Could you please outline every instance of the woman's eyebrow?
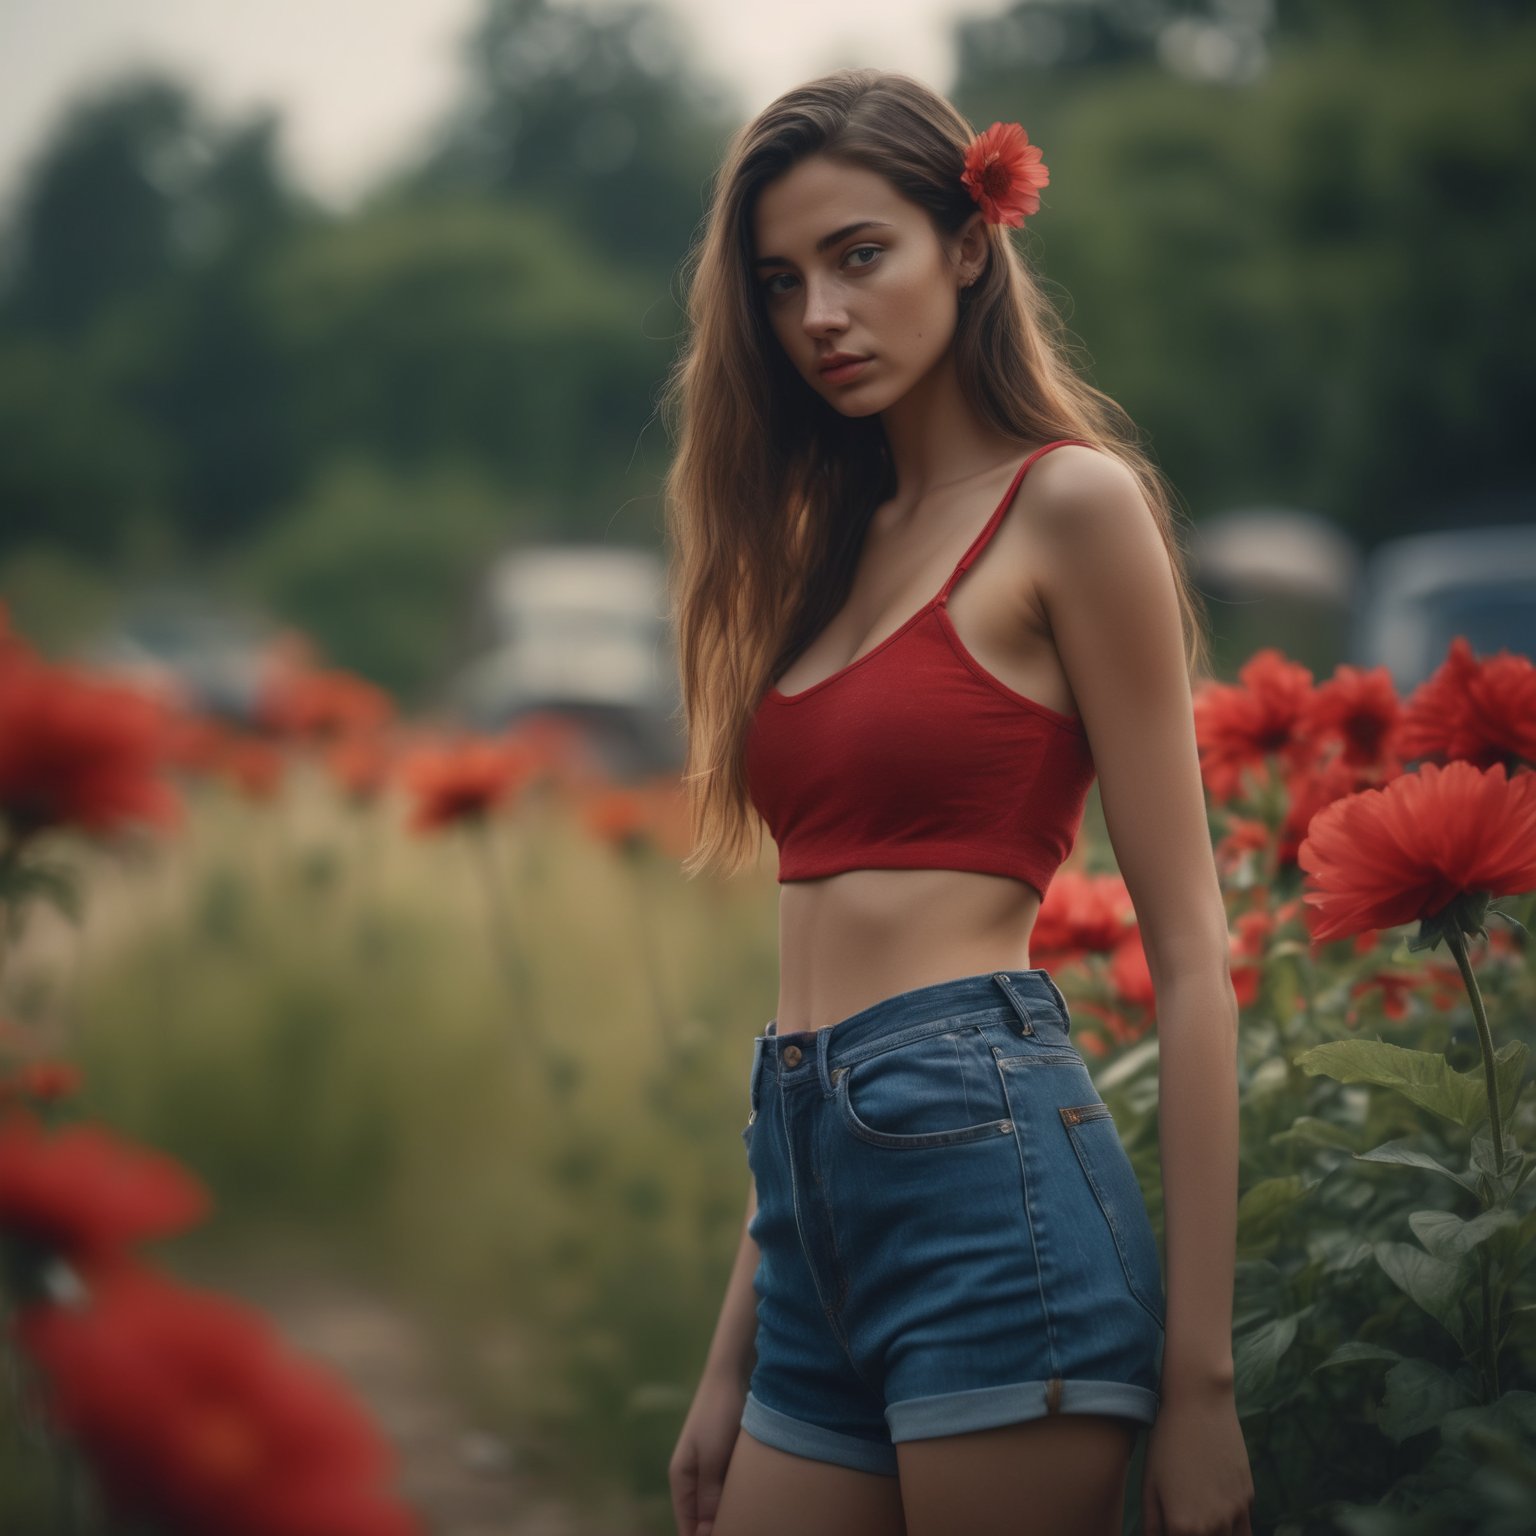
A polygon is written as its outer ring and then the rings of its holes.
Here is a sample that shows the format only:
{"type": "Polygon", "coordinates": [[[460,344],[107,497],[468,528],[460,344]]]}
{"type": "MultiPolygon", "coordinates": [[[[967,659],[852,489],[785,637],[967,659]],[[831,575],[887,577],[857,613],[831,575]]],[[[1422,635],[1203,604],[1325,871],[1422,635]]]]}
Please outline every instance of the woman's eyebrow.
{"type": "MultiPolygon", "coordinates": [[[[817,241],[815,249],[819,255],[843,239],[862,230],[872,228],[887,229],[895,227],[888,222],[873,220],[860,220],[845,226],[822,237],[817,241]]],[[[752,264],[756,268],[766,265],[791,265],[790,259],[779,256],[762,256],[755,259],[752,264]]]]}

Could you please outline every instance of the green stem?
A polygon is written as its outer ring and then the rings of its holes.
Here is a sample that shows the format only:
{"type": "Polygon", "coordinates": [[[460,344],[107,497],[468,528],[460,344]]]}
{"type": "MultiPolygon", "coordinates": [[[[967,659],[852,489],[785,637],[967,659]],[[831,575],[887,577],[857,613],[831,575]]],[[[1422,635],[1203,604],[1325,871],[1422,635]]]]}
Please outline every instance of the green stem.
{"type": "Polygon", "coordinates": [[[1502,1176],[1505,1162],[1502,1125],[1493,1042],[1484,1004],[1467,952],[1465,936],[1454,929],[1446,935],[1447,944],[1456,961],[1471,1002],[1484,1068],[1496,1172],[1502,1176]]]}
{"type": "Polygon", "coordinates": [[[490,825],[483,818],[465,826],[476,854],[487,896],[487,909],[493,949],[499,967],[523,1016],[524,1024],[535,1043],[539,1044],[539,1033],[534,1017],[531,979],[524,952],[515,939],[515,930],[498,870],[490,825]]]}

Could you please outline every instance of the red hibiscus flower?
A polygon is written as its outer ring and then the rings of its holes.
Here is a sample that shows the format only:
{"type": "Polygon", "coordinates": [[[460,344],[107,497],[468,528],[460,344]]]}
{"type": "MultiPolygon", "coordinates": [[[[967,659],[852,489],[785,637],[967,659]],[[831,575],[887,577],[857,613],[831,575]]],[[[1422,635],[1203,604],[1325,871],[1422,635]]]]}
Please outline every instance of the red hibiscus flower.
{"type": "Polygon", "coordinates": [[[1297,861],[1311,879],[1302,897],[1317,912],[1312,935],[1318,941],[1440,917],[1478,919],[1470,926],[1461,922],[1461,932],[1478,932],[1482,906],[1489,897],[1536,889],[1536,773],[1523,772],[1510,779],[1501,764],[1482,772],[1463,760],[1442,767],[1429,763],[1386,784],[1334,802],[1314,815],[1297,861]]]}
{"type": "Polygon", "coordinates": [[[287,1350],[264,1316],[242,1305],[180,1285],[147,1267],[132,1265],[94,1284],[85,1305],[32,1304],[20,1310],[13,1326],[16,1340],[45,1374],[44,1411],[86,1453],[114,1510],[185,1536],[416,1536],[420,1524],[381,1487],[394,1470],[394,1453],[340,1383],[321,1367],[287,1350]]]}
{"type": "Polygon", "coordinates": [[[19,1111],[0,1120],[0,1227],[56,1250],[85,1267],[115,1256],[129,1243],[176,1233],[204,1219],[212,1204],[206,1188],[180,1164],[165,1154],[131,1145],[99,1125],[78,1124],[50,1135],[32,1113],[19,1111]]]}
{"type": "Polygon", "coordinates": [[[971,140],[966,150],[961,180],[981,208],[988,222],[1020,227],[1025,216],[1037,214],[1040,204],[1039,191],[1050,183],[1048,169],[1043,163],[1041,147],[1029,143],[1026,131],[1017,122],[997,122],[971,140]]]}

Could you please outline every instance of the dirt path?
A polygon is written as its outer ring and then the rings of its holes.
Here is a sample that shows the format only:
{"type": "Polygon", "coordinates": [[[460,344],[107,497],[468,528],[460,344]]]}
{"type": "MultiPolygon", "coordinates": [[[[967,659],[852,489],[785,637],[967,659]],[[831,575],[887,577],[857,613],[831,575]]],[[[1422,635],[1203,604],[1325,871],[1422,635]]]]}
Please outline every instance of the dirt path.
{"type": "Polygon", "coordinates": [[[242,1263],[237,1272],[215,1274],[202,1268],[183,1277],[259,1307],[295,1349],[330,1366],[350,1385],[400,1456],[399,1493],[419,1512],[433,1536],[638,1536],[643,1529],[635,1513],[620,1506],[585,1515],[518,1466],[514,1449],[471,1422],[440,1383],[430,1351],[414,1323],[394,1305],[351,1280],[307,1271],[299,1275],[260,1271],[242,1263]]]}

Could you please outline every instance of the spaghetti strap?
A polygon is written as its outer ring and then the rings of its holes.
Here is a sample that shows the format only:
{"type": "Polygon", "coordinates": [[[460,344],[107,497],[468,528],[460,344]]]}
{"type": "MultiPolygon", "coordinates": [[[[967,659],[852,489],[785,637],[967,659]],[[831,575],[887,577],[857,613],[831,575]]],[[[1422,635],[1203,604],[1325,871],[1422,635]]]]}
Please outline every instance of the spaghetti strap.
{"type": "Polygon", "coordinates": [[[1058,439],[1047,443],[1033,451],[1020,466],[994,512],[955,567],[935,600],[940,605],[944,605],[952,585],[969,567],[986,546],[1010,505],[1024,476],[1035,460],[1054,448],[1068,444],[1079,444],[1093,448],[1097,445],[1082,439],[1058,439]]]}

